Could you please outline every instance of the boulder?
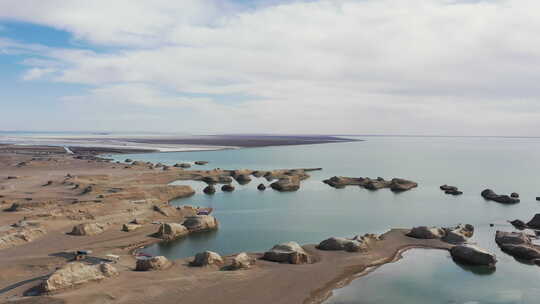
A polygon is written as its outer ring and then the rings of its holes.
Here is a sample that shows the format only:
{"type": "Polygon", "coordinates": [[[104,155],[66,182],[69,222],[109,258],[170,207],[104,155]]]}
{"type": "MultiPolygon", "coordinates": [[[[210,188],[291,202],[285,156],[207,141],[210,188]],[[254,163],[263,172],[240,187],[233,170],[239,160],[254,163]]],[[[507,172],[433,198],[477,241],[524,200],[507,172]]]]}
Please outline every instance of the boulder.
{"type": "Polygon", "coordinates": [[[456,190],[446,190],[445,193],[446,194],[457,196],[458,195],[462,195],[463,193],[462,191],[456,190]]]}
{"type": "Polygon", "coordinates": [[[229,270],[233,270],[248,269],[252,266],[251,265],[255,263],[254,259],[250,258],[248,254],[244,252],[243,252],[233,257],[230,267],[229,265],[229,270]]]}
{"type": "Polygon", "coordinates": [[[363,250],[367,246],[362,246],[365,245],[360,242],[362,241],[348,239],[339,237],[331,237],[319,243],[316,249],[323,250],[332,250],[336,251],[341,250],[345,250],[351,252],[355,252],[363,250]]]}
{"type": "Polygon", "coordinates": [[[194,163],[197,165],[205,165],[209,163],[208,161],[195,161],[194,163]]]}
{"type": "Polygon", "coordinates": [[[137,259],[135,271],[149,271],[162,270],[167,268],[171,266],[172,264],[166,257],[162,256],[154,256],[156,257],[146,258],[141,258],[137,259]]]}
{"type": "Polygon", "coordinates": [[[522,230],[527,228],[527,225],[522,221],[518,219],[508,222],[513,225],[516,229],[522,230]]]}
{"type": "Polygon", "coordinates": [[[512,193],[511,193],[510,197],[515,198],[519,198],[520,197],[518,193],[514,192],[512,193]]]}
{"type": "Polygon", "coordinates": [[[261,185],[260,183],[257,187],[258,190],[262,191],[266,190],[266,186],[265,185],[261,183],[261,185]]]}
{"type": "Polygon", "coordinates": [[[396,192],[408,191],[409,190],[418,186],[419,185],[415,182],[408,180],[400,178],[393,178],[391,181],[389,186],[391,191],[396,192]]]}
{"type": "Polygon", "coordinates": [[[191,232],[203,231],[217,229],[218,227],[218,222],[213,216],[209,215],[197,215],[195,216],[190,216],[186,217],[186,218],[182,224],[183,225],[191,232]]]}
{"type": "Polygon", "coordinates": [[[462,244],[467,242],[467,237],[458,230],[449,230],[447,231],[446,231],[444,236],[440,239],[443,241],[447,243],[454,244],[462,244]]]}
{"type": "Polygon", "coordinates": [[[225,192],[231,192],[235,190],[235,187],[229,184],[226,184],[222,186],[221,190],[225,192]]]}
{"type": "Polygon", "coordinates": [[[536,197],[536,201],[540,201],[540,197],[536,197]]]}
{"type": "Polygon", "coordinates": [[[294,242],[289,242],[276,245],[269,250],[264,253],[263,258],[265,260],[283,263],[298,264],[302,264],[311,263],[311,257],[298,243],[294,242]]]}
{"type": "Polygon", "coordinates": [[[126,158],[124,162],[129,163],[133,162],[133,160],[128,158],[127,159],[126,158]]]}
{"type": "Polygon", "coordinates": [[[527,221],[527,226],[534,229],[540,229],[540,214],[535,214],[532,219],[528,222],[527,221]]]}
{"type": "Polygon", "coordinates": [[[235,176],[235,180],[240,184],[243,185],[248,184],[252,179],[248,176],[250,175],[244,174],[240,174],[235,176]]]}
{"type": "Polygon", "coordinates": [[[271,184],[270,186],[275,190],[282,192],[286,192],[297,191],[300,187],[300,178],[297,176],[287,176],[281,178],[277,181],[271,184]]]}
{"type": "Polygon", "coordinates": [[[441,186],[440,185],[440,189],[444,191],[457,191],[458,189],[458,188],[454,186],[450,186],[445,184],[441,186]]]}
{"type": "Polygon", "coordinates": [[[79,262],[73,262],[65,265],[57,270],[44,281],[40,286],[41,291],[46,292],[52,292],[74,287],[92,281],[98,281],[118,275],[118,271],[110,264],[89,265],[79,262]]]}
{"type": "Polygon", "coordinates": [[[210,185],[209,185],[203,189],[203,192],[206,194],[210,195],[215,194],[216,190],[214,186],[212,184],[210,185]]]}
{"type": "Polygon", "coordinates": [[[108,228],[108,224],[98,223],[83,223],[85,224],[81,224],[75,225],[70,233],[71,235],[84,236],[89,236],[96,235],[102,233],[108,228]]]}
{"type": "Polygon", "coordinates": [[[222,258],[218,253],[210,251],[203,251],[205,252],[198,253],[190,264],[192,266],[199,266],[197,267],[208,266],[213,265],[220,266],[224,264],[224,262],[222,258]]]}
{"type": "Polygon", "coordinates": [[[525,233],[521,232],[511,232],[497,231],[496,233],[495,240],[498,245],[509,244],[515,245],[526,244],[531,244],[531,240],[525,233]]]}
{"type": "Polygon", "coordinates": [[[122,231],[129,232],[136,230],[142,227],[142,225],[135,224],[131,223],[127,223],[122,226],[122,231]]]}
{"type": "Polygon", "coordinates": [[[507,195],[500,195],[496,194],[493,190],[489,189],[486,189],[481,192],[481,196],[485,198],[486,200],[490,200],[501,203],[506,204],[513,204],[521,202],[518,198],[514,198],[507,195]]]}
{"type": "Polygon", "coordinates": [[[156,232],[156,236],[160,238],[168,241],[180,238],[186,236],[189,232],[188,228],[185,226],[181,224],[177,223],[165,223],[161,224],[157,233],[156,232]]]}
{"type": "Polygon", "coordinates": [[[435,227],[419,226],[411,229],[411,230],[407,235],[407,236],[420,239],[435,239],[443,237],[445,233],[443,229],[435,227]]]}
{"type": "Polygon", "coordinates": [[[487,251],[476,246],[467,244],[468,245],[460,245],[452,247],[450,251],[452,258],[457,261],[463,263],[471,265],[477,265],[493,267],[496,264],[497,260],[495,255],[487,251]]]}

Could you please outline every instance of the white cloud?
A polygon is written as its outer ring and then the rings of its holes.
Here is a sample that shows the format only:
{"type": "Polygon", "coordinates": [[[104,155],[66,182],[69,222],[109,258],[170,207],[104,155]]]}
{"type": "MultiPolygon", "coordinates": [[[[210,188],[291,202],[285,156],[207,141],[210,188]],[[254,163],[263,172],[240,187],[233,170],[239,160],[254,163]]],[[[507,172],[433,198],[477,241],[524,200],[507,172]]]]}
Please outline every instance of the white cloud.
{"type": "MultiPolygon", "coordinates": [[[[400,133],[443,134],[491,134],[495,133],[536,135],[540,113],[538,104],[540,71],[540,21],[534,14],[540,10],[540,1],[519,0],[452,2],[445,0],[340,0],[298,1],[245,9],[216,0],[160,1],[93,1],[83,5],[79,2],[53,0],[24,5],[28,0],[22,0],[16,5],[0,4],[0,17],[42,24],[71,32],[76,38],[109,48],[104,53],[82,49],[26,49],[12,41],[4,42],[4,49],[38,53],[40,57],[23,62],[31,67],[23,79],[36,79],[48,74],[55,81],[96,86],[87,95],[65,98],[78,103],[132,104],[140,111],[160,111],[165,121],[172,109],[190,111],[190,120],[198,119],[206,127],[220,117],[223,122],[216,128],[224,132],[243,130],[248,123],[252,131],[268,131],[269,126],[279,132],[400,133]],[[227,104],[223,96],[254,96],[246,102],[227,104]]],[[[161,123],[148,118],[158,127],[161,123]]]]}

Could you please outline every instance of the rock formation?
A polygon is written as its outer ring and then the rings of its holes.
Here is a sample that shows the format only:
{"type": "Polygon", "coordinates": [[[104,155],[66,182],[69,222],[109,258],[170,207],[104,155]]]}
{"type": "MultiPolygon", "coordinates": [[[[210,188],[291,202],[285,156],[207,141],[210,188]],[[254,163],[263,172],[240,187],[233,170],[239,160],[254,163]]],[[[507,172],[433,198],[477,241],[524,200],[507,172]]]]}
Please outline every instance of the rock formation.
{"type": "Polygon", "coordinates": [[[131,223],[126,223],[128,224],[123,224],[122,229],[122,231],[129,232],[136,230],[142,227],[142,225],[135,224],[131,223]]]}
{"type": "Polygon", "coordinates": [[[233,192],[235,189],[235,187],[229,184],[226,184],[222,186],[221,190],[224,192],[233,192]]]}
{"type": "Polygon", "coordinates": [[[218,227],[218,222],[213,216],[207,215],[198,215],[194,216],[190,216],[186,217],[186,218],[182,224],[183,225],[191,232],[195,232],[202,231],[217,229],[218,227]]]}
{"type": "Polygon", "coordinates": [[[300,178],[297,176],[286,176],[279,179],[279,180],[275,182],[270,185],[273,189],[278,191],[283,192],[297,191],[300,187],[300,178]]]}
{"type": "Polygon", "coordinates": [[[214,186],[213,185],[209,185],[203,189],[203,192],[206,194],[210,195],[215,194],[216,190],[214,186]]]}
{"type": "Polygon", "coordinates": [[[501,249],[501,250],[510,255],[516,258],[533,262],[536,264],[540,263],[540,246],[533,244],[529,236],[522,232],[510,232],[496,231],[495,241],[501,249]]]}
{"type": "Polygon", "coordinates": [[[40,287],[41,291],[46,292],[52,292],[72,287],[93,281],[98,281],[118,275],[118,271],[110,264],[89,265],[79,262],[73,262],[65,265],[61,268],[57,270],[42,283],[40,287]]]}
{"type": "Polygon", "coordinates": [[[265,185],[261,183],[261,185],[260,183],[257,187],[258,190],[262,191],[266,190],[266,186],[265,185]]]}
{"type": "Polygon", "coordinates": [[[156,257],[146,258],[141,258],[137,259],[135,271],[149,271],[162,270],[167,268],[171,266],[172,263],[165,257],[163,256],[154,256],[156,257]]]}
{"type": "Polygon", "coordinates": [[[229,267],[230,270],[233,270],[248,269],[255,263],[254,259],[250,258],[248,254],[244,252],[242,252],[233,257],[231,264],[229,267]]]}
{"type": "Polygon", "coordinates": [[[198,253],[190,264],[192,266],[199,266],[197,267],[216,265],[216,266],[220,266],[224,264],[224,262],[222,258],[218,253],[210,251],[203,251],[205,252],[198,253]]]}
{"type": "Polygon", "coordinates": [[[180,238],[186,236],[189,232],[187,228],[183,225],[178,223],[164,223],[162,224],[161,224],[157,233],[156,232],[156,236],[164,240],[168,241],[180,238]]]}
{"type": "Polygon", "coordinates": [[[370,190],[376,190],[386,188],[388,188],[392,191],[396,192],[400,192],[409,190],[418,186],[416,182],[400,178],[393,178],[392,180],[388,181],[380,177],[373,179],[361,177],[356,178],[352,177],[345,177],[336,176],[325,180],[323,182],[333,187],[338,188],[343,188],[347,186],[353,185],[363,187],[370,190]]]}
{"type": "Polygon", "coordinates": [[[75,225],[70,233],[71,235],[84,236],[89,236],[96,235],[102,233],[108,228],[108,224],[100,223],[85,223],[81,224],[75,225]]]}
{"type": "Polygon", "coordinates": [[[518,203],[521,201],[517,198],[511,197],[507,195],[500,195],[496,194],[493,190],[489,189],[486,189],[481,192],[481,196],[485,198],[486,200],[490,200],[501,203],[506,204],[513,204],[518,203]]]}
{"type": "Polygon", "coordinates": [[[298,264],[302,264],[311,263],[311,257],[298,243],[294,242],[289,242],[276,245],[269,250],[264,253],[263,258],[265,260],[283,263],[298,264]]]}
{"type": "Polygon", "coordinates": [[[474,227],[469,224],[464,225],[459,225],[455,227],[448,227],[444,228],[434,227],[420,226],[412,228],[410,232],[406,234],[407,236],[420,239],[440,239],[445,242],[452,244],[461,244],[467,242],[467,239],[471,237],[474,233],[474,227]]]}
{"type": "Polygon", "coordinates": [[[467,245],[460,245],[452,247],[450,251],[452,258],[457,261],[465,264],[474,265],[480,265],[485,266],[494,267],[497,261],[495,255],[485,250],[473,245],[465,244],[467,245]]]}

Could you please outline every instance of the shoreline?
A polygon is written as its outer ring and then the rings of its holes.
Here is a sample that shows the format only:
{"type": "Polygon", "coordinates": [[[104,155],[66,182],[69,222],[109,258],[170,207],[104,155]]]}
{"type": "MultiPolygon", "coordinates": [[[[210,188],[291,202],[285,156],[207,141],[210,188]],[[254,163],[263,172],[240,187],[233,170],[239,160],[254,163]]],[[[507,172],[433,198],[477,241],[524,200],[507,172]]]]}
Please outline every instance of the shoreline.
{"type": "MultiPolygon", "coordinates": [[[[0,153],[0,195],[1,209],[8,209],[15,202],[20,202],[23,208],[14,212],[0,211],[0,226],[7,227],[20,221],[38,222],[46,232],[9,247],[0,249],[0,260],[4,274],[0,279],[0,300],[15,300],[27,293],[56,269],[66,264],[65,253],[77,250],[92,250],[95,257],[104,258],[111,253],[121,258],[115,266],[120,272],[119,277],[106,280],[104,284],[92,282],[54,294],[19,298],[27,300],[57,300],[61,303],[86,303],[108,295],[114,296],[118,303],[148,302],[175,303],[181,298],[190,303],[244,303],[240,299],[248,303],[321,303],[330,297],[335,289],[345,285],[385,264],[401,258],[401,253],[412,248],[429,248],[448,249],[449,245],[438,240],[423,240],[406,237],[404,229],[391,229],[365,253],[351,253],[340,251],[320,251],[313,244],[303,246],[315,259],[315,263],[302,265],[289,265],[260,260],[261,253],[249,253],[258,260],[251,270],[225,271],[210,267],[202,269],[186,266],[193,257],[174,260],[171,269],[151,272],[134,272],[135,252],[139,249],[163,241],[152,236],[158,229],[156,222],[180,222],[186,213],[180,213],[168,216],[155,211],[155,205],[172,210],[167,202],[175,198],[191,196],[195,192],[188,186],[169,186],[170,182],[183,178],[188,179],[208,175],[215,171],[150,168],[146,165],[134,165],[118,164],[97,158],[79,159],[76,155],[58,154],[45,158],[24,154],[0,153]],[[73,236],[68,234],[73,226],[80,223],[109,222],[109,228],[101,234],[85,236],[73,236]],[[132,232],[121,232],[121,225],[139,217],[148,218],[147,224],[132,232]],[[160,294],[143,294],[127,292],[146,288],[161,290],[160,294]],[[87,185],[93,185],[90,191],[86,193],[87,185]],[[177,283],[182,282],[181,292],[177,283]],[[30,195],[32,200],[24,201],[30,195]]],[[[230,260],[232,255],[223,258],[230,260]]]]}

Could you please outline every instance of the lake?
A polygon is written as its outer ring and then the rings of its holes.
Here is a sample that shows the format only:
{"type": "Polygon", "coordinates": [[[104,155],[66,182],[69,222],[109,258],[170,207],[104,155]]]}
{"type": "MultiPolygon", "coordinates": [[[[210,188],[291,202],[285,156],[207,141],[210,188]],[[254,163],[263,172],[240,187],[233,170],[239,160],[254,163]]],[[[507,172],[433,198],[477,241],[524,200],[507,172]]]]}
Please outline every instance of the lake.
{"type": "Polygon", "coordinates": [[[188,257],[205,250],[212,250],[224,255],[245,251],[263,251],[280,242],[295,241],[301,244],[316,243],[331,236],[350,236],[367,233],[382,233],[393,227],[409,227],[421,225],[449,226],[464,223],[474,224],[476,233],[470,240],[498,255],[497,271],[491,274],[476,274],[474,270],[462,268],[454,263],[447,252],[414,250],[398,263],[389,264],[337,291],[327,303],[452,303],[538,303],[538,280],[540,276],[540,268],[519,263],[499,250],[494,241],[495,230],[513,230],[507,221],[519,218],[526,221],[539,210],[540,203],[534,200],[540,193],[537,175],[540,170],[540,138],[444,137],[358,137],[366,141],[329,144],[241,149],[235,150],[119,155],[116,160],[132,159],[170,164],[187,161],[206,160],[211,163],[196,169],[270,169],[323,167],[322,171],[310,172],[311,178],[303,182],[300,190],[292,193],[280,193],[271,189],[261,192],[256,189],[259,183],[270,184],[264,180],[255,179],[245,186],[235,185],[237,190],[231,193],[217,192],[213,197],[203,194],[204,183],[188,181],[174,183],[192,185],[197,191],[196,196],[171,202],[177,205],[194,205],[214,208],[214,216],[220,221],[220,229],[216,232],[195,234],[184,239],[150,246],[145,252],[176,258],[188,257]],[[361,177],[407,178],[419,182],[419,187],[410,191],[396,194],[386,189],[371,191],[352,186],[342,189],[333,189],[321,181],[335,175],[361,177]],[[517,192],[521,195],[521,204],[506,205],[484,200],[479,194],[486,187],[502,194],[517,192]],[[458,186],[465,193],[460,196],[445,195],[438,187],[443,184],[458,186]],[[380,292],[383,287],[389,289],[373,301],[365,296],[380,292]]]}

